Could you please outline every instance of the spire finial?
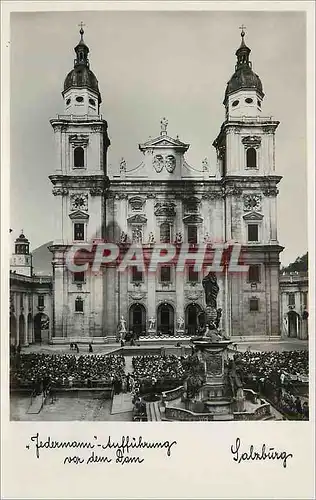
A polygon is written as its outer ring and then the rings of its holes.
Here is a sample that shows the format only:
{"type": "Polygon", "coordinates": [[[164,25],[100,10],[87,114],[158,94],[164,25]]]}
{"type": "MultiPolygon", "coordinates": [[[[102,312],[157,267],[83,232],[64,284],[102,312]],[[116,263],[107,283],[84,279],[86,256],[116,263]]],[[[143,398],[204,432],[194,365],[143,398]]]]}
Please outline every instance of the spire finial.
{"type": "Polygon", "coordinates": [[[82,28],[86,25],[81,21],[79,25],[77,26],[80,26],[80,30],[79,32],[81,37],[80,41],[83,41],[84,29],[82,28]]]}
{"type": "Polygon", "coordinates": [[[247,27],[242,24],[239,28],[240,30],[241,28],[241,35],[242,39],[243,39],[245,35],[245,31],[244,31],[246,28],[247,27]]]}

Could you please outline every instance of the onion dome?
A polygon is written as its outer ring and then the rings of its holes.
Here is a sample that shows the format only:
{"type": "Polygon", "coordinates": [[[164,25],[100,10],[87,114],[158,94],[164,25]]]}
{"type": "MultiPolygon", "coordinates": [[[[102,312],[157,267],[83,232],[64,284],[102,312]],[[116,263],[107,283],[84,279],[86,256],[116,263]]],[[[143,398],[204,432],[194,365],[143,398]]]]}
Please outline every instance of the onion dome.
{"type": "Polygon", "coordinates": [[[262,83],[258,75],[253,72],[251,63],[249,60],[249,56],[251,49],[247,47],[244,41],[245,32],[242,30],[241,35],[242,39],[241,44],[237,51],[236,50],[237,62],[235,68],[235,72],[227,84],[225,94],[224,103],[225,105],[228,95],[242,89],[255,90],[263,97],[264,96],[262,83]]]}
{"type": "Polygon", "coordinates": [[[73,88],[88,88],[98,94],[99,99],[101,104],[101,98],[98,85],[98,81],[96,77],[89,67],[89,60],[88,58],[89,50],[88,46],[84,43],[83,37],[84,31],[81,26],[80,33],[80,40],[78,44],[74,49],[76,53],[76,58],[74,61],[74,67],[68,74],[65,79],[64,84],[64,88],[63,93],[65,93],[68,89],[73,88]]]}

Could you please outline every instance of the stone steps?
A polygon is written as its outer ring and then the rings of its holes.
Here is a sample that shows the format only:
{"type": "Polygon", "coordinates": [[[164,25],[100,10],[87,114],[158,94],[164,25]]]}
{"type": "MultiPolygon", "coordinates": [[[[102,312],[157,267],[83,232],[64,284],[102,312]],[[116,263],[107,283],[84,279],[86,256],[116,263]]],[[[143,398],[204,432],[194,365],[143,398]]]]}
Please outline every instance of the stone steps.
{"type": "Polygon", "coordinates": [[[157,400],[156,402],[146,403],[146,412],[148,421],[161,421],[161,418],[159,406],[157,400]]]}

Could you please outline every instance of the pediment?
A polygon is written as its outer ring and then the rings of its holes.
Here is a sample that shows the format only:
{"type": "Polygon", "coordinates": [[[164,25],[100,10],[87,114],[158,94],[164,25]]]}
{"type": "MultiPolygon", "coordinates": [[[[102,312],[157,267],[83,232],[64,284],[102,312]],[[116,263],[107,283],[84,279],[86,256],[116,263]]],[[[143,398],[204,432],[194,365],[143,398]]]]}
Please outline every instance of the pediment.
{"type": "Polygon", "coordinates": [[[88,219],[89,217],[90,216],[86,213],[80,210],[77,210],[69,214],[70,219],[74,220],[83,219],[88,219]]]}
{"type": "Polygon", "coordinates": [[[196,224],[204,222],[202,217],[198,215],[193,214],[191,215],[186,216],[183,218],[183,222],[186,224],[196,224]]]}
{"type": "Polygon", "coordinates": [[[189,144],[184,143],[178,139],[171,138],[170,136],[164,135],[149,140],[144,143],[139,145],[139,149],[142,151],[147,149],[164,148],[170,148],[177,149],[185,151],[189,148],[189,144]]]}
{"type": "Polygon", "coordinates": [[[131,216],[127,219],[127,222],[130,223],[144,224],[147,222],[147,218],[144,215],[138,214],[137,215],[131,216]]]}
{"type": "Polygon", "coordinates": [[[257,212],[252,212],[243,216],[244,220],[249,221],[259,221],[263,219],[263,215],[257,212]]]}

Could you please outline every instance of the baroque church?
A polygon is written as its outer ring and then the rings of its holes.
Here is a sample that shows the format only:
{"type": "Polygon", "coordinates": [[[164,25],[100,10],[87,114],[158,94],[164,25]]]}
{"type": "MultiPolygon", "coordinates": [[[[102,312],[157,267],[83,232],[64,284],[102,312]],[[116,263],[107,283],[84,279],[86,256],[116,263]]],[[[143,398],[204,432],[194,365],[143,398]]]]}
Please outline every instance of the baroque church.
{"type": "Polygon", "coordinates": [[[90,68],[89,49],[84,40],[81,27],[74,66],[65,79],[62,94],[64,105],[63,113],[50,120],[56,141],[56,169],[50,178],[56,203],[56,219],[59,226],[59,237],[49,248],[52,253],[52,316],[50,336],[53,343],[69,342],[70,338],[85,338],[95,342],[114,341],[121,317],[126,323],[127,331],[139,335],[148,335],[149,321],[154,330],[152,334],[173,335],[179,333],[180,324],[184,334],[195,334],[199,314],[205,306],[202,282],[204,274],[188,264],[180,274],[171,263],[160,265],[155,273],[146,273],[133,266],[126,272],[118,272],[115,262],[98,273],[71,272],[66,265],[66,252],[75,244],[90,244],[97,241],[111,241],[122,247],[135,242],[141,244],[144,252],[151,252],[155,242],[196,245],[207,243],[240,244],[243,250],[243,262],[249,266],[248,272],[230,272],[227,264],[217,275],[219,290],[217,305],[222,311],[220,328],[229,336],[272,336],[280,334],[279,290],[279,255],[282,250],[277,238],[277,186],[281,178],[275,174],[275,132],[280,122],[264,115],[264,94],[261,80],[253,71],[244,31],[241,32],[241,43],[237,51],[234,73],[227,84],[223,102],[223,122],[213,143],[217,153],[216,171],[211,170],[206,159],[200,168],[189,165],[185,155],[190,145],[168,135],[168,121],[163,117],[156,137],[138,145],[143,160],[129,170],[123,158],[117,175],[109,175],[107,166],[110,143],[106,118],[101,115],[101,94],[96,77],[90,68]]]}

